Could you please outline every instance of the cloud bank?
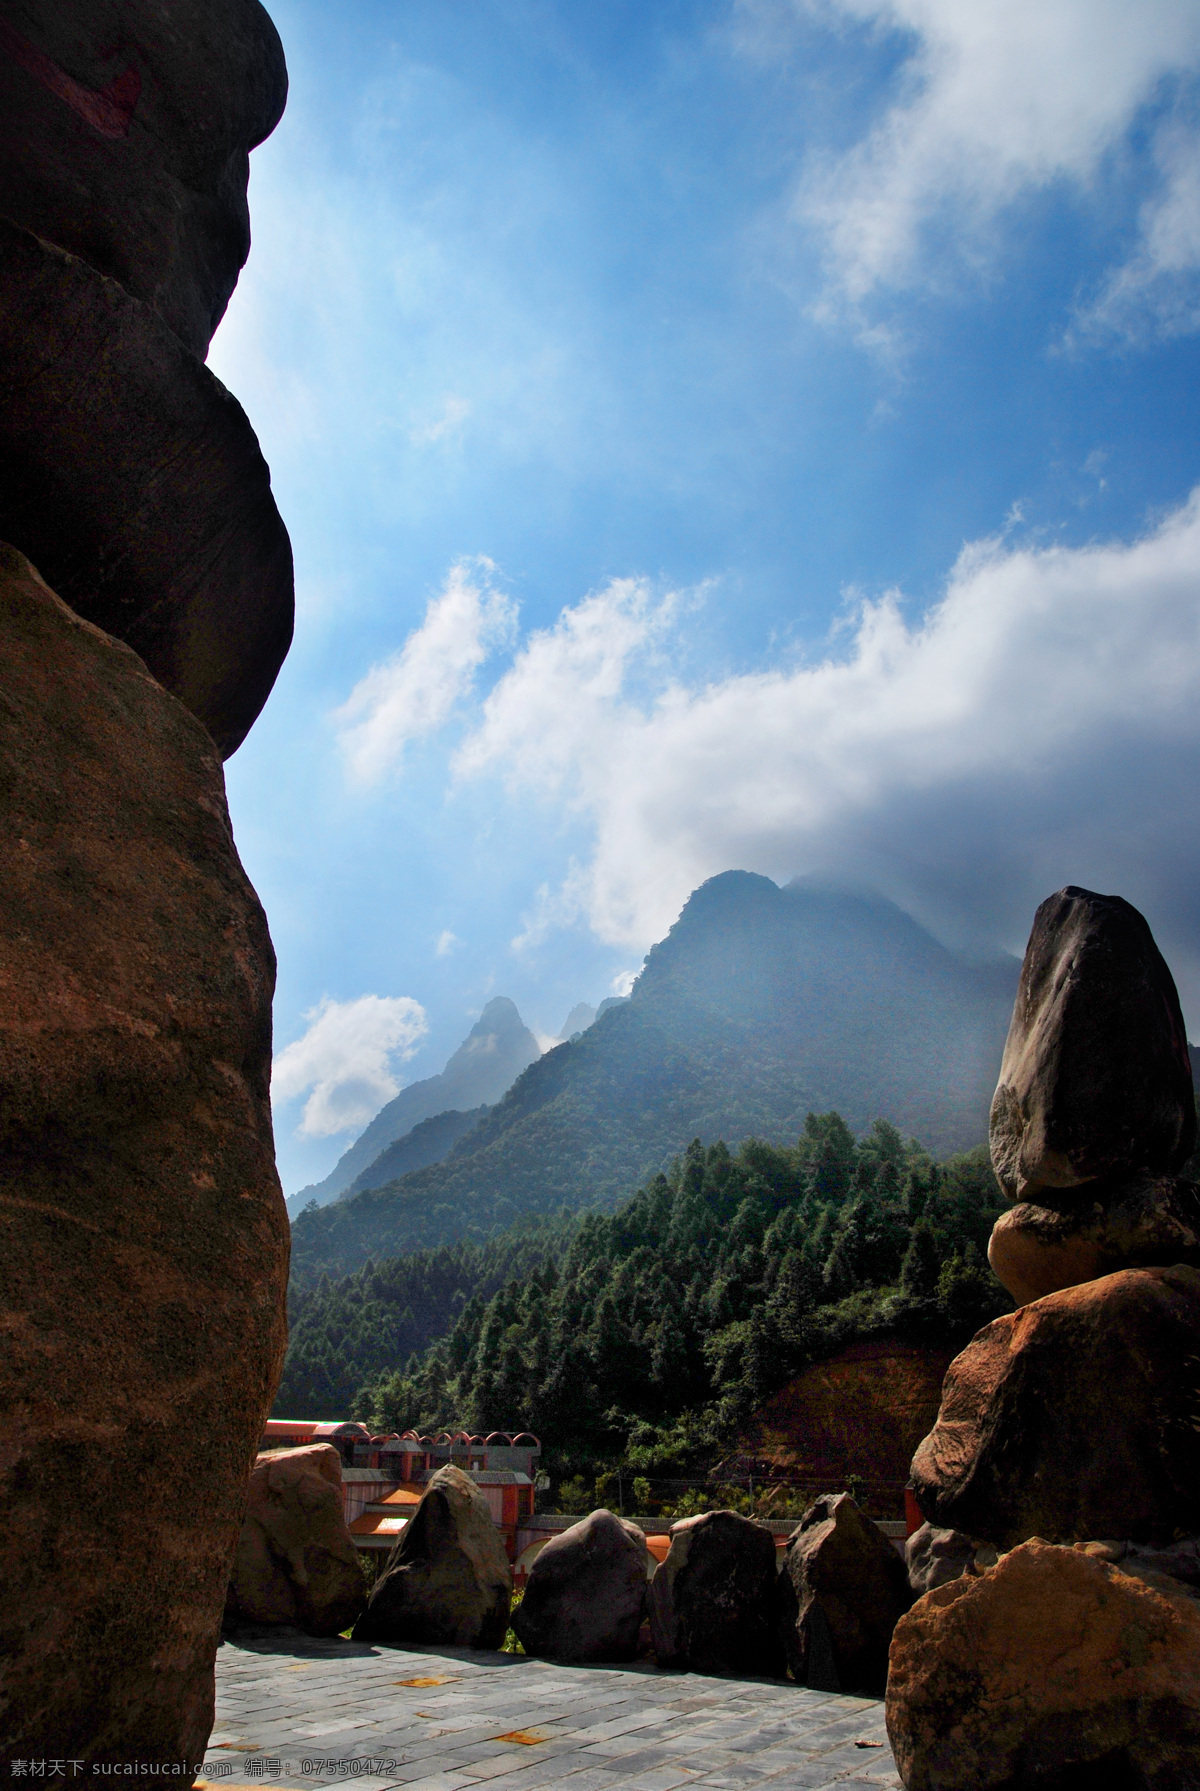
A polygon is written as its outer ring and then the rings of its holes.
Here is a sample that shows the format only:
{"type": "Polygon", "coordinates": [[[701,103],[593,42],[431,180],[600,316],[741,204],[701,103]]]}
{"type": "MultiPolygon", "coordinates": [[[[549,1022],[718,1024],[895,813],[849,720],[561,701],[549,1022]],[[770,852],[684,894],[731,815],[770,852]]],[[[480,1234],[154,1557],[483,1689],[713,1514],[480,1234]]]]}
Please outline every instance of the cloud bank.
{"type": "MultiPolygon", "coordinates": [[[[797,213],[822,233],[834,288],[854,306],[879,289],[922,284],[945,271],[947,253],[977,264],[990,259],[996,222],[1005,208],[1032,192],[1066,181],[1090,195],[1110,158],[1129,149],[1131,131],[1147,108],[1156,111],[1156,189],[1143,208],[1138,245],[1125,270],[1118,270],[1080,321],[1092,327],[1144,332],[1149,317],[1160,313],[1168,330],[1196,311],[1177,289],[1200,271],[1200,202],[1195,174],[1198,134],[1187,121],[1186,100],[1200,65],[1200,13],[1190,0],[794,0],[794,13],[840,27],[901,36],[910,46],[893,81],[893,99],[877,123],[843,153],[828,153],[814,161],[797,199],[797,213]]],[[[756,13],[768,0],[743,0],[746,14],[756,13]]]]}
{"type": "Polygon", "coordinates": [[[451,568],[441,594],[430,601],[421,627],[412,633],[399,652],[363,676],[333,718],[352,775],[359,781],[371,782],[385,770],[399,771],[406,745],[441,728],[473,685],[476,673],[492,649],[510,634],[515,618],[515,607],[489,581],[496,568],[487,558],[460,561],[451,568]]]}
{"type": "Polygon", "coordinates": [[[401,1088],[392,1067],[410,1058],[429,1028],[424,1008],[412,998],[368,996],[342,1002],[326,998],[305,1014],[307,1030],[274,1058],[271,1095],[276,1105],[307,1093],[298,1132],[309,1138],[327,1137],[364,1126],[401,1088]]]}
{"type": "Polygon", "coordinates": [[[679,604],[642,581],[620,580],[564,610],[555,626],[530,634],[473,715],[454,761],[457,779],[499,778],[515,802],[540,801],[587,843],[557,888],[543,891],[524,941],[533,944],[550,926],[582,922],[613,946],[642,949],[665,933],[690,890],[707,876],[737,866],[783,879],[809,874],[871,883],[960,943],[1021,945],[1035,901],[1069,880],[1119,892],[1138,902],[1191,962],[1200,915],[1200,490],[1138,541],[1071,548],[980,542],[964,548],[937,603],[912,619],[896,591],[861,604],[824,659],[690,686],[671,671],[671,643],[681,637],[679,604]]]}

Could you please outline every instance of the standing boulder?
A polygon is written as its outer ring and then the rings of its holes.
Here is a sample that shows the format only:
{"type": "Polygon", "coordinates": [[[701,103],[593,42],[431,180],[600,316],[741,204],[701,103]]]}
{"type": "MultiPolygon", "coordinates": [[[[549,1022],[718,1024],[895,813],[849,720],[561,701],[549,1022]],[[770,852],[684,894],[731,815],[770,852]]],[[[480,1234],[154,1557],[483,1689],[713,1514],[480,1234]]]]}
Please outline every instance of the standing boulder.
{"type": "Polygon", "coordinates": [[[1039,905],[1029,940],[991,1112],[990,1139],[994,1170],[1009,1200],[1047,1199],[1050,1193],[1132,1173],[1175,1174],[1187,1160],[1195,1140],[1195,1104],[1185,1028],[1174,982],[1142,915],[1124,900],[1069,886],[1039,905]]]}
{"type": "Polygon", "coordinates": [[[512,1627],[527,1654],[568,1662],[628,1660],[636,1655],[652,1560],[642,1531],[635,1525],[602,1508],[548,1541],[533,1562],[521,1603],[513,1614],[512,1627]]]}
{"type": "Polygon", "coordinates": [[[905,1549],[906,1570],[910,1590],[918,1597],[977,1569],[977,1555],[983,1551],[985,1566],[995,1565],[997,1553],[993,1545],[980,1543],[963,1532],[941,1528],[925,1523],[907,1538],[905,1549]]]}
{"type": "Polygon", "coordinates": [[[354,1639],[417,1647],[442,1644],[494,1650],[502,1643],[508,1624],[513,1574],[485,1499],[465,1472],[451,1465],[434,1473],[423,1496],[372,1591],[366,1609],[354,1628],[354,1639]]]}
{"type": "Polygon", "coordinates": [[[244,1622],[295,1627],[314,1635],[334,1636],[354,1623],[366,1604],[365,1576],[344,1517],[341,1457],[331,1444],[260,1453],[250,1478],[248,1500],[226,1600],[226,1627],[244,1622]]]}
{"type": "Polygon", "coordinates": [[[877,1526],[865,1518],[849,1493],[820,1497],[806,1512],[790,1538],[779,1583],[782,1634],[789,1667],[798,1684],[814,1684],[814,1645],[821,1662],[822,1688],[881,1697],[886,1683],[888,1650],[895,1624],[912,1603],[905,1563],[877,1526]],[[827,1683],[831,1664],[837,1684],[827,1683]]]}
{"type": "Polygon", "coordinates": [[[0,1244],[4,1347],[0,1354],[0,1403],[5,1413],[0,1542],[0,1754],[142,1763],[200,1761],[211,1725],[220,1618],[256,1450],[279,1377],[286,1336],[287,1218],[274,1163],[269,1087],[274,959],[264,915],[234,850],[219,759],[210,736],[129,649],[72,613],[19,555],[0,549],[0,791],[0,1244]]]}
{"type": "Polygon", "coordinates": [[[1144,1175],[1114,1184],[1091,1184],[1070,1201],[1060,1195],[1061,1207],[1022,1203],[1009,1209],[995,1223],[988,1246],[989,1263],[998,1278],[1019,1305],[1128,1267],[1167,1266],[1182,1263],[1200,1267],[1200,1187],[1178,1177],[1144,1175]]]}
{"type": "Polygon", "coordinates": [[[1036,1535],[1057,1543],[1104,1536],[1157,1544],[1200,1533],[1200,1429],[1197,1425],[1197,1360],[1200,1356],[1200,1270],[1180,1267],[1126,1270],[1046,1296],[985,1326],[949,1367],[937,1423],[913,1456],[914,1492],[923,1515],[936,1526],[960,1529],[1005,1549],[1036,1535]]]}
{"type": "Polygon", "coordinates": [[[649,1602],[652,1643],[660,1666],[678,1665],[701,1673],[784,1677],[786,1664],[776,1616],[776,1553],[773,1535],[758,1523],[725,1509],[685,1519],[671,1526],[669,1551],[651,1581],[649,1602]]]}
{"type": "Polygon", "coordinates": [[[1014,1791],[1025,1786],[1064,1791],[1066,1787],[1143,1787],[1157,1791],[1193,1791],[1200,1782],[1200,1602],[1166,1582],[1151,1586],[1092,1556],[1033,1539],[1007,1554],[983,1577],[960,1578],[925,1595],[897,1625],[891,1651],[885,1718],[897,1765],[907,1791],[1014,1791]]]}

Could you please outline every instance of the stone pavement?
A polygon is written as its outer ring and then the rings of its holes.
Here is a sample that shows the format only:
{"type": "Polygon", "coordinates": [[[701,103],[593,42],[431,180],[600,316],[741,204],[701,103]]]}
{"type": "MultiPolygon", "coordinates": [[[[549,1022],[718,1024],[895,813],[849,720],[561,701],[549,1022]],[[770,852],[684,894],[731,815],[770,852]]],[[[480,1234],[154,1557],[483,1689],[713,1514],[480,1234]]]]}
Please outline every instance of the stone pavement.
{"type": "Polygon", "coordinates": [[[813,1791],[832,1785],[863,1791],[899,1786],[878,1701],[829,1695],[778,1682],[713,1678],[636,1663],[627,1667],[563,1667],[517,1656],[446,1649],[422,1653],[280,1631],[241,1632],[218,1651],[216,1723],[199,1783],[221,1791],[344,1784],[362,1791],[449,1791],[495,1784],[495,1791],[525,1791],[561,1785],[568,1791],[738,1791],[761,1784],[775,1791],[813,1791]]]}

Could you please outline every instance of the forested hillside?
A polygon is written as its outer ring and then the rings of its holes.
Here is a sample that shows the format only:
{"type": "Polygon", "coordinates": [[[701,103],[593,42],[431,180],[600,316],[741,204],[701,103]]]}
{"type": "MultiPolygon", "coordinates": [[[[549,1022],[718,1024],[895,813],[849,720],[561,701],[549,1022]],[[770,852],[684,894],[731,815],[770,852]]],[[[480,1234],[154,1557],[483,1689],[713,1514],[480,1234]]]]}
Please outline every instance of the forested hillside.
{"type": "Polygon", "coordinates": [[[780,1143],[799,1136],[806,1112],[836,1107],[857,1132],[881,1115],[940,1155],[983,1137],[1015,986],[1017,965],[967,966],[887,901],[805,888],[781,889],[764,877],[728,872],[694,893],[667,939],[652,949],[630,999],[602,1014],[586,1032],[542,1056],[443,1161],[295,1220],[292,1272],[304,1284],[323,1271],[346,1273],[367,1261],[460,1239],[485,1240],[521,1216],[614,1205],[699,1136],[704,1144],[757,1137],[780,1143]]]}
{"type": "Polygon", "coordinates": [[[364,1269],[298,1298],[282,1404],[307,1416],[360,1416],[381,1427],[529,1427],[544,1439],[559,1473],[619,1459],[646,1472],[669,1473],[720,1453],[750,1411],[807,1363],[864,1337],[893,1333],[955,1345],[1011,1303],[985,1265],[986,1238],[1002,1204],[983,1147],[939,1164],[882,1121],[859,1144],[839,1114],[809,1115],[797,1146],[693,1144],[666,1175],[658,1175],[612,1215],[589,1213],[474,1250],[429,1252],[364,1269]],[[400,1302],[426,1313],[440,1298],[449,1333],[402,1362],[400,1302]],[[362,1387],[353,1402],[325,1395],[348,1387],[361,1368],[362,1387]]]}

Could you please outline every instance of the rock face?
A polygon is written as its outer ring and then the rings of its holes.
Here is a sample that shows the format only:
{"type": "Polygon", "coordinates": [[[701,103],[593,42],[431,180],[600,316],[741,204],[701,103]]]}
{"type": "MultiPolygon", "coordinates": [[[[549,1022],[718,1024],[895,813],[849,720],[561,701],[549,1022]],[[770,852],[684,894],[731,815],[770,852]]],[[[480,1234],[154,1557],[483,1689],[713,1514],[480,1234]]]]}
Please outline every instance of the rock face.
{"type": "Polygon", "coordinates": [[[202,360],[249,251],[248,154],[274,129],[285,106],[287,78],[282,46],[271,20],[257,0],[174,0],[168,9],[150,0],[12,0],[0,22],[0,163],[4,171],[2,209],[12,221],[80,258],[156,310],[181,342],[202,360]]]}
{"type": "Polygon", "coordinates": [[[499,1648],[507,1629],[512,1587],[512,1572],[487,1504],[473,1482],[458,1467],[446,1466],[435,1473],[370,1596],[367,1608],[355,1627],[353,1638],[409,1646],[446,1644],[485,1649],[499,1648]]]}
{"type": "Polygon", "coordinates": [[[1035,916],[991,1112],[990,1133],[993,1164],[1007,1197],[1050,1204],[1049,1193],[1140,1172],[1170,1176],[1185,1164],[1195,1139],[1195,1106],[1185,1030],[1174,982],[1142,916],[1126,901],[1069,886],[1041,904],[1035,916]]]}
{"type": "Polygon", "coordinates": [[[986,1325],[949,1367],[938,1421],[913,1458],[913,1480],[920,1509],[930,1521],[1008,1548],[1036,1535],[1058,1543],[1104,1536],[1157,1544],[1200,1533],[1200,1434],[1196,1422],[1196,1361],[1200,1351],[1200,1270],[1182,1267],[1127,1270],[1050,1295],[986,1325]]]}
{"type": "Polygon", "coordinates": [[[1078,1198],[1060,1208],[1023,1203],[1003,1214],[993,1228],[988,1251],[989,1262],[998,1279],[1020,1304],[1129,1266],[1200,1265],[1200,1191],[1195,1184],[1175,1177],[1147,1175],[1104,1187],[1103,1198],[1087,1199],[1088,1189],[1080,1190],[1078,1198]]]}
{"type": "Polygon", "coordinates": [[[651,1559],[642,1530],[602,1508],[550,1540],[534,1559],[522,1601],[513,1614],[513,1629],[528,1654],[569,1662],[627,1660],[636,1656],[651,1559]]]}
{"type": "Polygon", "coordinates": [[[275,126],[286,98],[286,70],[277,33],[255,0],[11,0],[0,20],[0,358],[5,380],[0,416],[0,536],[22,550],[70,607],[135,648],[159,680],[205,724],[225,757],[237,748],[266,699],[290,642],[293,610],[291,553],[255,436],[237,402],[201,364],[249,249],[248,152],[275,126]]]}
{"type": "Polygon", "coordinates": [[[1066,1791],[1066,1787],[1147,1787],[1154,1791],[1191,1791],[1200,1781],[1200,1603],[1181,1591],[1147,1585],[1102,1561],[1034,1539],[1011,1552],[983,1577],[959,1579],[928,1594],[898,1623],[892,1645],[886,1723],[901,1775],[909,1791],[1014,1791],[1021,1787],[1066,1791]]]}
{"type": "Polygon", "coordinates": [[[673,1524],[669,1551],[650,1584],[649,1610],[652,1642],[659,1664],[684,1666],[700,1673],[783,1677],[786,1665],[776,1617],[776,1570],[774,1538],[765,1528],[731,1511],[713,1511],[673,1524]]]}
{"type": "Polygon", "coordinates": [[[160,682],[203,722],[226,757],[240,743],[266,699],[291,639],[293,606],[291,546],[271,495],[269,473],[244,412],[221,384],[186,350],[152,309],[82,262],[0,219],[0,360],[5,370],[4,404],[0,409],[0,535],[16,543],[74,610],[134,647],[160,682]]]}
{"type": "Polygon", "coordinates": [[[250,1478],[246,1514],[239,1537],[225,1607],[226,1627],[242,1622],[287,1625],[315,1635],[336,1635],[354,1623],[366,1604],[366,1582],[343,1512],[341,1457],[333,1445],[321,1444],[260,1454],[250,1478]]]}
{"type": "Polygon", "coordinates": [[[789,1667],[798,1683],[811,1684],[813,1627],[818,1611],[823,1623],[819,1646],[823,1667],[826,1634],[837,1684],[822,1683],[822,1688],[881,1697],[886,1682],[889,1645],[895,1624],[912,1602],[904,1563],[876,1525],[865,1518],[849,1493],[819,1498],[805,1514],[789,1541],[779,1585],[782,1633],[789,1667]]]}
{"type": "Polygon", "coordinates": [[[17,1756],[156,1761],[199,1760],[213,1719],[213,1654],[251,1466],[277,1381],[284,1347],[288,1230],[274,1163],[268,1088],[274,960],[263,913],[233,848],[219,761],[209,735],[130,650],[74,615],[11,549],[0,550],[0,791],[0,1207],[5,1345],[0,1362],[5,1429],[0,1544],[0,1748],[17,1756]]]}

